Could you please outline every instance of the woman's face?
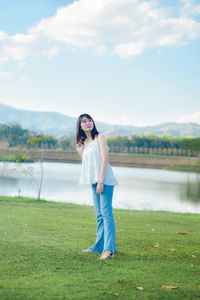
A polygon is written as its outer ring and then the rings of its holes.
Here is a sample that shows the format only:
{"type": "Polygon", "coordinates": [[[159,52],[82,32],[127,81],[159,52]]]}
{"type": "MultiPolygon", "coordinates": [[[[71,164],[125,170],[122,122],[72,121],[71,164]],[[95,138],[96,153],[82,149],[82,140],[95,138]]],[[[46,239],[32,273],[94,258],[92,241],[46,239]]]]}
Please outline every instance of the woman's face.
{"type": "Polygon", "coordinates": [[[94,125],[93,126],[93,122],[92,120],[87,118],[88,117],[83,117],[81,123],[80,122],[81,126],[81,127],[84,132],[86,131],[90,131],[92,130],[94,125]]]}

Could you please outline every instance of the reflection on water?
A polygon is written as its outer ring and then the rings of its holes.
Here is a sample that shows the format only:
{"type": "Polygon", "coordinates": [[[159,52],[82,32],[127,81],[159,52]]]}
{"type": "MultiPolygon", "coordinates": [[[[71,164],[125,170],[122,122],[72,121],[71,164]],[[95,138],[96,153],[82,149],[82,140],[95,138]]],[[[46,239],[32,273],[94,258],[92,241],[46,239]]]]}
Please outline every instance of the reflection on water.
{"type": "Polygon", "coordinates": [[[180,190],[180,196],[183,201],[189,201],[196,204],[200,203],[200,174],[196,174],[196,181],[192,182],[194,181],[190,180],[190,174],[188,174],[187,177],[187,182],[184,184],[182,184],[182,188],[180,190]]]}
{"type": "MultiPolygon", "coordinates": [[[[119,167],[112,167],[115,174],[119,182],[119,186],[115,186],[113,197],[113,207],[116,208],[142,210],[160,210],[182,212],[200,213],[200,178],[199,174],[183,172],[172,171],[153,169],[135,168],[119,167]]],[[[81,165],[70,163],[44,163],[44,182],[41,197],[48,200],[68,202],[79,204],[93,205],[91,186],[79,186],[78,183],[80,177],[81,165]]],[[[40,169],[39,164],[22,164],[19,169],[13,170],[16,164],[10,163],[5,167],[4,163],[0,163],[0,171],[4,169],[3,174],[0,178],[0,195],[18,195],[19,193],[24,196],[37,197],[37,189],[34,180],[39,180],[40,174],[40,169]],[[33,169],[33,174],[29,176],[23,172],[31,166],[33,169]],[[34,175],[34,179],[30,176],[34,175]]]]}

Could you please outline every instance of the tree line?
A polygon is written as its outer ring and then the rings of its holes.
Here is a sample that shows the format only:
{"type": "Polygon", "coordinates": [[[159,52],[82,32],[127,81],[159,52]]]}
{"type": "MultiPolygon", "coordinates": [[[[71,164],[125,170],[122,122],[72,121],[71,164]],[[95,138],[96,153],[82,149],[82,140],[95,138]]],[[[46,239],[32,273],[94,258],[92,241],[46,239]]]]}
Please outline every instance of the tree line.
{"type": "MultiPolygon", "coordinates": [[[[118,135],[110,137],[107,137],[107,141],[109,148],[110,152],[119,153],[153,154],[164,155],[187,156],[198,156],[200,149],[200,137],[178,137],[149,135],[147,136],[143,134],[141,135],[129,134],[131,135],[118,135]]],[[[11,147],[30,147],[30,143],[28,142],[31,138],[33,142],[35,137],[37,141],[37,148],[50,149],[54,149],[72,151],[76,151],[76,146],[75,134],[66,135],[59,137],[55,137],[52,135],[46,135],[36,131],[22,128],[18,123],[14,123],[12,124],[0,124],[0,147],[4,146],[11,147]]]]}

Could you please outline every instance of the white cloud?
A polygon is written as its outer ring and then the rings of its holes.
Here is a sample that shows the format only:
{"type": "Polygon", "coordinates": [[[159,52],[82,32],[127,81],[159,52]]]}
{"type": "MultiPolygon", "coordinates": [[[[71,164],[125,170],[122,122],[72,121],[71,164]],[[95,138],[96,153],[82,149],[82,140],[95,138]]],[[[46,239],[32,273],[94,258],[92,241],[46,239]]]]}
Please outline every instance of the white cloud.
{"type": "Polygon", "coordinates": [[[138,119],[136,115],[130,114],[122,114],[117,120],[117,122],[112,122],[114,123],[120,125],[118,124],[123,125],[127,125],[140,127],[149,126],[155,126],[155,124],[150,125],[149,123],[142,122],[138,121],[138,119]]]}
{"type": "Polygon", "coordinates": [[[190,114],[184,114],[181,116],[180,117],[177,121],[179,123],[190,123],[188,122],[196,123],[200,124],[200,111],[197,111],[197,112],[190,114]]]}
{"type": "Polygon", "coordinates": [[[160,7],[157,0],[142,1],[138,0],[78,0],[64,7],[58,8],[56,14],[52,17],[41,20],[36,26],[29,28],[26,34],[17,34],[13,36],[9,36],[0,30],[0,65],[9,60],[23,61],[32,56],[46,55],[50,59],[57,55],[62,46],[67,45],[73,48],[77,47],[94,51],[99,55],[103,55],[107,53],[118,56],[122,58],[130,58],[141,54],[145,49],[152,48],[156,48],[156,52],[160,47],[169,46],[181,46],[185,45],[191,40],[200,38],[200,22],[194,17],[200,13],[200,5],[191,0],[180,0],[182,4],[181,8],[169,7],[160,7]]]}
{"type": "Polygon", "coordinates": [[[13,74],[9,72],[0,71],[0,78],[4,78],[13,77],[13,74]]]}
{"type": "Polygon", "coordinates": [[[200,4],[196,4],[194,0],[180,0],[183,4],[183,5],[180,10],[182,16],[187,17],[187,16],[191,16],[191,15],[195,16],[199,14],[200,14],[200,4]]]}
{"type": "Polygon", "coordinates": [[[60,47],[53,47],[53,48],[49,50],[48,55],[49,55],[49,59],[51,59],[58,54],[58,53],[60,49],[60,47]]]}
{"type": "Polygon", "coordinates": [[[99,55],[103,55],[107,53],[108,51],[107,52],[107,47],[105,45],[101,45],[95,48],[95,52],[99,55]]]}
{"type": "Polygon", "coordinates": [[[2,31],[0,29],[0,41],[4,40],[5,39],[7,35],[2,31]]]}
{"type": "Polygon", "coordinates": [[[145,42],[141,41],[137,43],[128,43],[120,44],[115,47],[113,51],[113,53],[118,54],[120,57],[125,58],[131,57],[135,55],[141,54],[145,48],[145,42]]]}
{"type": "Polygon", "coordinates": [[[18,73],[16,74],[9,72],[4,71],[0,71],[0,78],[14,78],[22,80],[26,80],[27,79],[27,75],[18,73]]]}
{"type": "Polygon", "coordinates": [[[2,56],[4,55],[0,56],[0,65],[3,65],[7,63],[9,59],[8,58],[7,56],[2,56]]]}
{"type": "Polygon", "coordinates": [[[26,63],[27,62],[22,61],[18,63],[18,67],[20,71],[24,66],[26,63]]]}
{"type": "Polygon", "coordinates": [[[143,126],[147,125],[145,123],[141,123],[137,121],[137,117],[135,115],[131,114],[123,114],[119,117],[121,118],[118,118],[118,122],[117,123],[121,125],[126,125],[139,126],[143,126]]]}
{"type": "Polygon", "coordinates": [[[20,45],[8,45],[4,46],[3,48],[5,55],[6,55],[11,58],[15,60],[20,61],[27,59],[28,55],[27,50],[29,50],[24,47],[20,45]]]}

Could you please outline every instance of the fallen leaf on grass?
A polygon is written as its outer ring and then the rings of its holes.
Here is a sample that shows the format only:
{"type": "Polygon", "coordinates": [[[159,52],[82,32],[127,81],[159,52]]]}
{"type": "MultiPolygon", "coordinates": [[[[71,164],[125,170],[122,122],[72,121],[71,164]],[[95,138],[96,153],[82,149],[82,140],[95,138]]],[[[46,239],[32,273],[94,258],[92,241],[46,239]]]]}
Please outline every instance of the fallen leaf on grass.
{"type": "Polygon", "coordinates": [[[144,288],[142,287],[136,287],[137,290],[144,290],[144,288]]]}
{"type": "Polygon", "coordinates": [[[177,250],[173,248],[171,250],[172,252],[177,250]]]}
{"type": "Polygon", "coordinates": [[[107,291],[106,294],[108,294],[113,295],[118,297],[120,295],[118,293],[114,293],[111,291],[107,291]]]}
{"type": "Polygon", "coordinates": [[[61,269],[61,267],[56,267],[56,269],[61,269]]]}
{"type": "Polygon", "coordinates": [[[197,256],[193,255],[191,256],[194,258],[197,256]]]}
{"type": "Polygon", "coordinates": [[[123,280],[119,280],[116,282],[121,283],[123,282],[123,280]]]}
{"type": "Polygon", "coordinates": [[[105,292],[108,294],[112,294],[112,292],[110,291],[105,292]]]}
{"type": "Polygon", "coordinates": [[[180,288],[177,286],[164,286],[163,284],[162,288],[168,290],[180,288]]]}
{"type": "Polygon", "coordinates": [[[158,243],[156,243],[152,246],[155,247],[160,247],[160,244],[158,243]]]}
{"type": "Polygon", "coordinates": [[[177,234],[184,235],[188,233],[182,232],[178,232],[177,234]]]}
{"type": "Polygon", "coordinates": [[[197,271],[193,273],[197,274],[200,274],[200,272],[199,271],[197,271]]]}

